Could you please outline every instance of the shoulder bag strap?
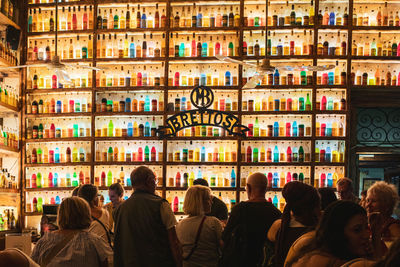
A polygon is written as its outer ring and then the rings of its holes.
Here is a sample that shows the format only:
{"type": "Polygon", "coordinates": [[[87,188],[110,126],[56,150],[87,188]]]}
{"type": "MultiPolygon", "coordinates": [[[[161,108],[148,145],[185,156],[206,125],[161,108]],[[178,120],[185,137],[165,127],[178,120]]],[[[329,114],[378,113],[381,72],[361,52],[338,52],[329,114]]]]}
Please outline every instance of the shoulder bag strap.
{"type": "Polygon", "coordinates": [[[61,250],[69,243],[78,232],[79,231],[75,231],[70,233],[64,238],[64,239],[51,249],[51,250],[44,259],[41,265],[42,267],[46,267],[61,250]]]}
{"type": "Polygon", "coordinates": [[[188,260],[192,255],[197,247],[201,232],[204,222],[206,218],[206,216],[203,217],[198,229],[194,245],[191,250],[189,254],[185,257],[184,256],[183,260],[188,260]]]}
{"type": "Polygon", "coordinates": [[[108,242],[111,248],[113,249],[113,248],[110,235],[109,231],[105,225],[98,219],[92,216],[92,219],[96,221],[102,226],[105,231],[107,236],[108,242]]]}

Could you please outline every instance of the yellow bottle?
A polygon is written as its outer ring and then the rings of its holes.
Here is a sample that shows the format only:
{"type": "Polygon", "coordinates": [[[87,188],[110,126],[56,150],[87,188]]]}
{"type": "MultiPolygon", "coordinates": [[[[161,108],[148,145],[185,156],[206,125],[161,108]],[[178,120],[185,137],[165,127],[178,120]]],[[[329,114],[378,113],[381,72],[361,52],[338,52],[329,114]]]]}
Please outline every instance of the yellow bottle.
{"type": "Polygon", "coordinates": [[[279,208],[281,212],[283,212],[286,204],[285,200],[282,196],[279,200],[279,208]]]}

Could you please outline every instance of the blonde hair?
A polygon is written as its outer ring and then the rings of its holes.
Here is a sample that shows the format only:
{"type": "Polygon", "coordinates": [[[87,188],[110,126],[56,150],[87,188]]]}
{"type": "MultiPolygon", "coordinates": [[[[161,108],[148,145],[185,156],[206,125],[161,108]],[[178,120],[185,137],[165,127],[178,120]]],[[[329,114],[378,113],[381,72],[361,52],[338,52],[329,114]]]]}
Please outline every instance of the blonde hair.
{"type": "Polygon", "coordinates": [[[211,191],[208,187],[200,185],[194,185],[187,190],[185,197],[183,206],[183,210],[185,214],[193,216],[204,215],[205,213],[204,209],[204,205],[205,201],[209,201],[211,197],[211,191]]]}
{"type": "Polygon", "coordinates": [[[65,198],[62,202],[58,210],[58,215],[57,222],[60,229],[86,229],[90,226],[91,222],[91,214],[89,205],[82,197],[72,196],[74,197],[65,198]]]}
{"type": "Polygon", "coordinates": [[[388,216],[392,215],[394,209],[396,204],[399,199],[399,197],[395,186],[392,184],[387,183],[383,181],[380,181],[376,182],[368,189],[367,194],[373,194],[382,204],[386,209],[385,211],[380,211],[383,212],[388,216]]]}

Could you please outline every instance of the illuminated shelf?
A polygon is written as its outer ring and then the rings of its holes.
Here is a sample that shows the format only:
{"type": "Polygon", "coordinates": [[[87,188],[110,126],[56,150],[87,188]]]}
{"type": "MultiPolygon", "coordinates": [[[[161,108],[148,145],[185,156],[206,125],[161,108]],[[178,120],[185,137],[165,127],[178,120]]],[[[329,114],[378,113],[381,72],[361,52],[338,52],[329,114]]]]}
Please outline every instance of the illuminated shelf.
{"type": "MultiPolygon", "coordinates": [[[[214,86],[210,85],[209,87],[215,90],[238,90],[239,88],[239,86],[214,86]]],[[[191,90],[196,86],[168,86],[168,89],[171,90],[191,90]]]]}
{"type": "Polygon", "coordinates": [[[26,191],[30,192],[34,192],[51,191],[71,191],[76,187],[72,187],[72,186],[70,187],[50,187],[34,188],[25,188],[26,191]]]}
{"type": "Polygon", "coordinates": [[[212,141],[231,140],[238,140],[238,137],[236,136],[220,136],[216,137],[208,136],[203,137],[201,136],[188,137],[182,136],[183,137],[176,136],[178,137],[171,137],[167,138],[167,141],[171,141],[169,142],[176,141],[212,141]]]}
{"type": "MultiPolygon", "coordinates": [[[[317,28],[321,30],[342,30],[340,31],[346,30],[346,31],[348,30],[348,26],[338,25],[317,25],[317,28]]],[[[317,18],[316,16],[315,18],[317,18]]]]}
{"type": "Polygon", "coordinates": [[[312,163],[310,162],[256,162],[258,163],[252,162],[240,162],[240,165],[243,166],[302,166],[306,167],[310,165],[312,163]]]}
{"type": "Polygon", "coordinates": [[[94,162],[94,165],[99,166],[105,165],[109,166],[113,165],[114,166],[134,165],[158,165],[162,166],[163,165],[162,161],[155,162],[153,161],[133,161],[129,162],[125,161],[124,162],[120,161],[116,162],[115,161],[111,162],[105,162],[98,161],[94,162]]]}
{"type": "Polygon", "coordinates": [[[95,141],[120,141],[127,140],[144,141],[156,140],[158,141],[160,140],[159,137],[146,137],[142,136],[136,137],[131,137],[125,136],[127,137],[95,137],[95,141]]]}
{"type": "Polygon", "coordinates": [[[347,58],[347,56],[346,55],[342,56],[330,55],[317,55],[317,59],[320,60],[346,60],[347,58]]]}
{"type": "Polygon", "coordinates": [[[326,162],[314,162],[313,165],[318,166],[324,166],[328,167],[337,166],[343,166],[344,168],[345,164],[346,163],[342,163],[326,162]]]}
{"type": "Polygon", "coordinates": [[[363,89],[369,90],[373,90],[373,91],[377,90],[384,91],[389,91],[400,90],[400,86],[396,86],[378,85],[352,85],[351,89],[361,90],[365,90],[363,89]]]}
{"type": "Polygon", "coordinates": [[[366,60],[383,61],[381,62],[385,63],[385,61],[394,61],[392,60],[398,61],[400,60],[400,56],[351,56],[351,59],[356,60],[366,60]]]}
{"type": "Polygon", "coordinates": [[[91,92],[92,90],[92,88],[77,88],[73,87],[75,88],[56,88],[52,89],[48,88],[44,89],[30,89],[26,90],[26,93],[29,94],[41,94],[54,93],[58,93],[77,92],[91,92]]]}
{"type": "Polygon", "coordinates": [[[130,91],[140,91],[157,90],[164,90],[165,88],[165,86],[133,86],[135,87],[129,86],[125,86],[127,87],[96,87],[94,90],[97,92],[119,91],[123,92],[130,91]]]}
{"type": "MultiPolygon", "coordinates": [[[[83,5],[93,5],[95,1],[91,0],[82,0],[80,1],[60,2],[58,4],[58,6],[63,7],[61,6],[66,6],[83,5]]],[[[51,7],[55,7],[55,3],[54,2],[52,3],[48,3],[32,4],[28,4],[28,8],[34,8],[51,7]]]]}
{"type": "MultiPolygon", "coordinates": [[[[59,60],[63,63],[92,63],[93,61],[93,59],[89,58],[79,58],[75,59],[61,59],[59,60]]],[[[29,60],[25,63],[28,65],[35,65],[44,64],[48,64],[52,61],[48,60],[37,60],[33,61],[29,60]]],[[[36,66],[30,66],[31,68],[36,66]]]]}
{"type": "MultiPolygon", "coordinates": [[[[236,191],[236,187],[216,187],[210,186],[209,188],[213,191],[236,191]]],[[[165,189],[168,191],[185,191],[190,187],[168,187],[168,185],[165,189]]]]}
{"type": "Polygon", "coordinates": [[[91,139],[91,137],[67,137],[63,138],[50,138],[32,139],[26,139],[25,142],[28,143],[38,143],[57,142],[75,142],[90,141],[91,139]]]}
{"type": "Polygon", "coordinates": [[[313,85],[258,85],[254,88],[247,88],[242,90],[246,90],[261,89],[281,89],[285,90],[292,89],[312,89],[313,87],[313,85]]]}
{"type": "Polygon", "coordinates": [[[8,146],[3,145],[5,144],[0,144],[0,154],[16,157],[18,157],[20,150],[17,148],[10,147],[8,146]]]}
{"type": "MultiPolygon", "coordinates": [[[[279,30],[290,30],[294,29],[301,30],[312,30],[314,29],[314,25],[285,25],[283,26],[268,26],[268,30],[275,31],[275,32],[279,32],[279,30]]],[[[244,27],[244,28],[246,31],[248,27],[244,27]]]]}
{"type": "Polygon", "coordinates": [[[21,30],[20,26],[9,18],[7,17],[9,16],[7,16],[1,12],[0,13],[0,24],[3,25],[10,25],[16,28],[17,29],[21,30]]]}
{"type": "Polygon", "coordinates": [[[100,64],[102,63],[115,62],[132,62],[141,61],[139,62],[148,61],[156,61],[160,62],[165,60],[167,58],[163,57],[137,57],[133,58],[100,58],[96,59],[96,62],[100,64]]]}
{"type": "MultiPolygon", "coordinates": [[[[16,75],[19,74],[20,70],[21,69],[2,69],[1,72],[4,73],[9,74],[7,75],[12,74],[16,75]]],[[[3,58],[0,58],[0,67],[10,67],[15,65],[10,64],[8,61],[3,58]]],[[[2,14],[1,11],[0,14],[2,14]]]]}
{"type": "Polygon", "coordinates": [[[250,115],[288,115],[292,114],[301,115],[311,115],[314,113],[311,111],[243,111],[241,112],[243,116],[250,115]]]}
{"type": "Polygon", "coordinates": [[[329,137],[325,136],[317,136],[316,135],[315,140],[339,140],[337,141],[342,140],[347,140],[347,137],[341,137],[337,136],[333,137],[334,136],[329,137]]]}
{"type": "Polygon", "coordinates": [[[238,164],[235,162],[171,162],[167,161],[166,164],[169,165],[185,165],[183,166],[190,165],[194,165],[196,166],[201,165],[218,166],[235,166],[238,164]]]}
{"type": "MultiPolygon", "coordinates": [[[[76,35],[87,34],[92,34],[94,33],[94,29],[89,29],[87,30],[70,30],[64,31],[58,30],[58,34],[60,37],[65,35],[70,36],[75,39],[76,35]]],[[[44,38],[48,37],[49,38],[53,38],[55,34],[55,31],[51,31],[47,32],[28,32],[27,34],[28,38],[31,37],[44,37],[44,38]]]]}
{"type": "Polygon", "coordinates": [[[20,190],[18,189],[2,188],[0,188],[0,193],[9,193],[16,194],[20,192],[20,190]]]}
{"type": "Polygon", "coordinates": [[[49,163],[33,164],[29,164],[25,163],[25,167],[58,167],[75,166],[89,166],[92,164],[89,162],[71,162],[69,163],[49,163]]]}
{"type": "Polygon", "coordinates": [[[312,60],[314,57],[311,55],[280,55],[282,56],[274,55],[268,55],[268,58],[272,60],[280,60],[297,59],[312,60]]]}
{"type": "Polygon", "coordinates": [[[347,88],[346,85],[316,85],[316,88],[319,89],[331,89],[335,88],[336,89],[345,89],[347,88]]]}
{"type": "MultiPolygon", "coordinates": [[[[105,190],[109,190],[109,186],[98,186],[98,190],[103,191],[105,190]]],[[[131,186],[123,186],[124,190],[126,191],[133,190],[133,187],[131,186]]],[[[162,190],[162,187],[157,187],[156,190],[162,190]]]]}
{"type": "Polygon", "coordinates": [[[98,29],[95,31],[99,34],[103,34],[118,33],[124,33],[143,32],[143,33],[150,32],[157,32],[164,33],[166,30],[166,28],[131,28],[127,29],[98,29]]]}
{"type": "Polygon", "coordinates": [[[72,112],[70,113],[49,113],[31,114],[25,114],[26,118],[33,118],[50,117],[82,117],[91,116],[91,113],[89,112],[72,112]]]}
{"type": "MultiPolygon", "coordinates": [[[[118,0],[118,3],[134,4],[147,3],[147,2],[152,3],[164,3],[167,1],[165,0],[156,0],[158,1],[150,0],[138,0],[134,1],[130,0],[118,0]]],[[[102,4],[109,4],[107,3],[115,4],[115,0],[97,0],[97,2],[99,5],[102,4]]]]}
{"type": "MultiPolygon", "coordinates": [[[[230,62],[221,61],[215,57],[214,56],[202,57],[201,56],[197,57],[177,57],[171,56],[170,55],[169,60],[172,63],[177,63],[174,61],[199,61],[202,63],[206,63],[210,62],[210,63],[229,64],[236,64],[234,63],[228,63],[230,62]]],[[[229,58],[240,60],[240,57],[234,56],[229,58]]]]}
{"type": "Polygon", "coordinates": [[[243,141],[249,140],[250,141],[283,141],[287,140],[294,141],[310,141],[313,139],[310,137],[286,137],[280,136],[282,137],[247,137],[242,140],[243,141]]]}
{"type": "Polygon", "coordinates": [[[398,26],[353,26],[353,33],[357,33],[358,30],[367,31],[400,31],[400,27],[398,26]]]}
{"type": "Polygon", "coordinates": [[[181,27],[177,28],[170,28],[170,31],[173,32],[189,32],[187,31],[194,32],[199,32],[218,31],[224,31],[224,34],[235,34],[239,29],[239,27],[181,27]]]}
{"type": "Polygon", "coordinates": [[[318,110],[314,111],[314,112],[319,115],[327,114],[331,114],[346,115],[347,113],[347,111],[343,110],[318,110]]]}
{"type": "MultiPolygon", "coordinates": [[[[167,111],[167,113],[166,111],[167,115],[173,115],[178,114],[182,112],[186,112],[184,111],[167,111]]],[[[237,111],[221,111],[224,112],[229,112],[231,114],[237,115],[240,113],[237,111]]],[[[198,110],[192,109],[190,110],[194,110],[196,111],[198,110]]]]}
{"type": "Polygon", "coordinates": [[[3,102],[0,102],[0,113],[17,113],[21,110],[19,108],[8,104],[3,102]]]}
{"type": "Polygon", "coordinates": [[[125,116],[160,116],[164,115],[164,112],[162,111],[155,111],[157,112],[151,111],[147,111],[149,112],[96,112],[94,115],[98,117],[105,116],[112,116],[116,115],[125,116]]]}

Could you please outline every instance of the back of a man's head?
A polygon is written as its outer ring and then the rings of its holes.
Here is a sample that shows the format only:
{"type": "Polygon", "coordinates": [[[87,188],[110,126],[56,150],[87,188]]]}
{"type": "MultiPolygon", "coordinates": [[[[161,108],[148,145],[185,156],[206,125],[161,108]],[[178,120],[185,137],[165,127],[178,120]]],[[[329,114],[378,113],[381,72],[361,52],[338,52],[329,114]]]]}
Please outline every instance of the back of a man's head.
{"type": "Polygon", "coordinates": [[[264,174],[257,172],[252,174],[247,178],[247,185],[249,185],[251,189],[251,191],[252,197],[257,196],[257,197],[261,197],[261,196],[265,197],[266,189],[267,189],[268,181],[267,177],[264,174]]]}
{"type": "Polygon", "coordinates": [[[133,170],[131,174],[131,182],[133,187],[136,188],[142,188],[146,186],[147,182],[150,178],[154,178],[155,176],[152,170],[145,166],[140,166],[133,170]]]}
{"type": "Polygon", "coordinates": [[[209,187],[209,185],[207,181],[208,180],[206,180],[202,178],[197,178],[199,179],[195,179],[193,182],[193,185],[200,185],[209,187]]]}
{"type": "Polygon", "coordinates": [[[352,180],[346,177],[342,177],[344,178],[340,178],[337,182],[337,185],[340,186],[347,186],[347,187],[351,192],[353,189],[353,184],[352,180]]]}

